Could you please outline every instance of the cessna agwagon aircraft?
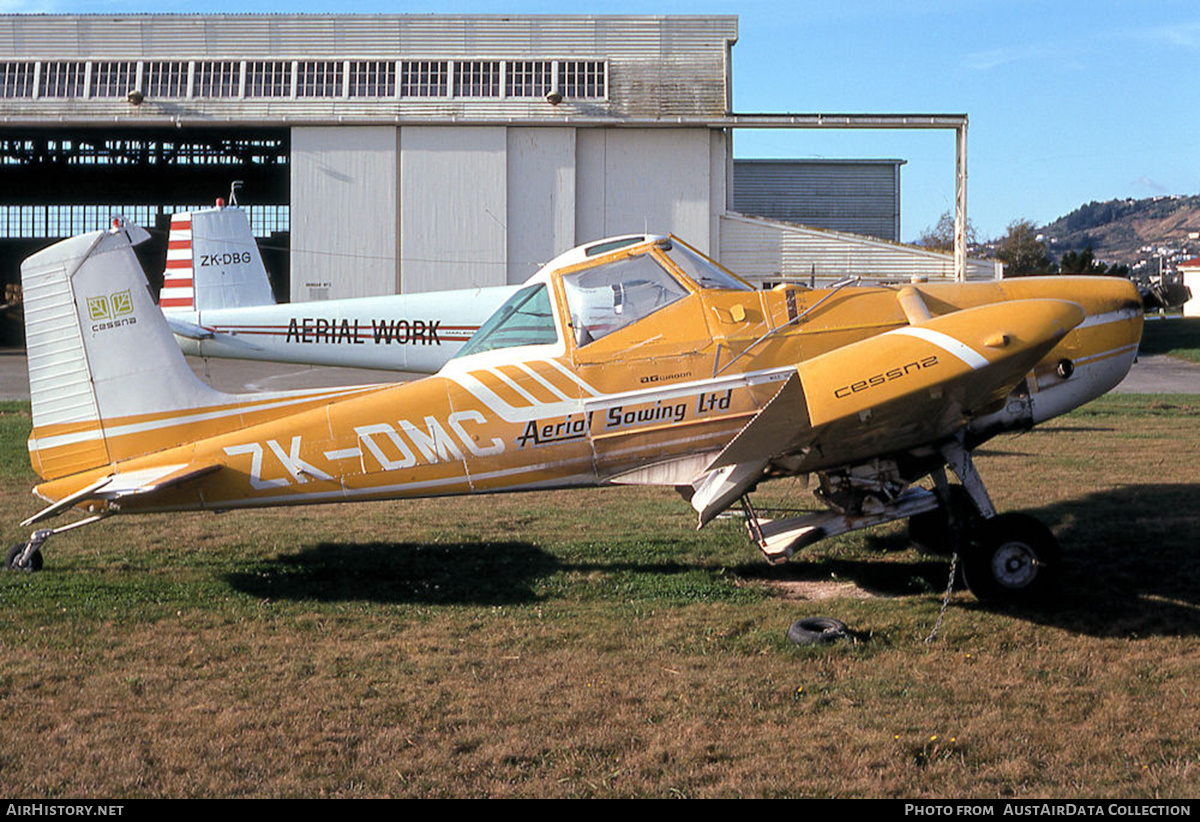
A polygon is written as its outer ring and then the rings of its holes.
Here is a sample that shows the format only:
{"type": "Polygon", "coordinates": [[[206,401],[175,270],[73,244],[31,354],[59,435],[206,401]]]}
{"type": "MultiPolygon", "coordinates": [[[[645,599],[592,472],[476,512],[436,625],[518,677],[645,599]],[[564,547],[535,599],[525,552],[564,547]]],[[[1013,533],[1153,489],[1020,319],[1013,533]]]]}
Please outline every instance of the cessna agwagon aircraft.
{"type": "Polygon", "coordinates": [[[194,378],[149,292],[131,247],[145,232],[122,223],[112,229],[68,239],[27,259],[22,265],[33,414],[30,454],[47,507],[24,523],[31,526],[75,507],[85,518],[56,529],[40,529],[6,555],[9,568],[38,568],[48,536],[115,515],[386,499],[617,484],[673,485],[689,499],[701,526],[739,502],[752,540],[774,562],[825,536],[907,517],[916,538],[934,548],[960,551],[967,584],[982,599],[1018,599],[1046,594],[1059,570],[1059,549],[1050,531],[1026,514],[997,514],[971,459],[971,450],[997,433],[1025,428],[1079,406],[1118,384],[1134,360],[1142,328],[1141,302],[1133,285],[1122,279],[1059,277],[959,284],[755,290],[674,237],[630,236],[590,243],[555,258],[501,306],[454,358],[435,375],[410,383],[269,394],[227,395],[194,378]],[[828,512],[772,520],[758,514],[747,496],[766,478],[811,473],[828,512]],[[948,484],[947,465],[962,485],[948,484]]]}
{"type": "Polygon", "coordinates": [[[481,325],[519,287],[504,286],[284,304],[275,304],[267,273],[244,210],[219,203],[215,208],[172,214],[160,307],[183,352],[199,356],[433,373],[448,361],[481,325]]]}

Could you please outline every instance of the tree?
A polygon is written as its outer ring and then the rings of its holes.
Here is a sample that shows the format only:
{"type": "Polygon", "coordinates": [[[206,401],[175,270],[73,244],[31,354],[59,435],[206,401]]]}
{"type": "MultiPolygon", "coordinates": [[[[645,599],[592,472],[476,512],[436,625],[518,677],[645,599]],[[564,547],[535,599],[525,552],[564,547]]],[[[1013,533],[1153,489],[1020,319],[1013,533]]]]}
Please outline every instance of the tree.
{"type": "MultiPolygon", "coordinates": [[[[917,240],[916,244],[930,250],[949,253],[953,251],[954,245],[954,215],[952,211],[947,211],[942,214],[935,225],[926,229],[917,240]]],[[[976,234],[974,226],[968,218],[966,225],[966,245],[972,245],[976,243],[976,234]]]]}
{"type": "Polygon", "coordinates": [[[1081,252],[1068,251],[1063,254],[1059,266],[1060,273],[1067,274],[1101,275],[1118,276],[1128,276],[1129,270],[1128,265],[1109,265],[1095,260],[1092,247],[1090,244],[1081,252]]]}
{"type": "Polygon", "coordinates": [[[1037,228],[1030,220],[1020,219],[1009,224],[1006,236],[1001,239],[996,255],[1006,266],[1006,276],[1011,277],[1055,273],[1056,268],[1050,259],[1046,247],[1038,238],[1037,228]]]}

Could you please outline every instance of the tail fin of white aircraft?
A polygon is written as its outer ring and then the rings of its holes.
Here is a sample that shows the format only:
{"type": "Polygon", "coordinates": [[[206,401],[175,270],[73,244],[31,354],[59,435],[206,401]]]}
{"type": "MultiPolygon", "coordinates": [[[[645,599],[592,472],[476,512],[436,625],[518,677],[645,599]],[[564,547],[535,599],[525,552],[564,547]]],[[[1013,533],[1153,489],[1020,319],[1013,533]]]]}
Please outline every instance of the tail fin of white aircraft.
{"type": "Polygon", "coordinates": [[[177,412],[228,404],[237,398],[210,388],[193,375],[154,302],[132,246],[148,237],[145,231],[122,221],[108,231],[94,232],[62,241],[28,258],[21,266],[33,421],[29,447],[33,468],[47,480],[179,444],[178,431],[171,428],[186,416],[177,412]]]}
{"type": "Polygon", "coordinates": [[[219,206],[193,212],[177,212],[172,216],[163,286],[158,304],[165,313],[192,313],[215,309],[275,304],[267,273],[245,212],[240,208],[219,206]]]}

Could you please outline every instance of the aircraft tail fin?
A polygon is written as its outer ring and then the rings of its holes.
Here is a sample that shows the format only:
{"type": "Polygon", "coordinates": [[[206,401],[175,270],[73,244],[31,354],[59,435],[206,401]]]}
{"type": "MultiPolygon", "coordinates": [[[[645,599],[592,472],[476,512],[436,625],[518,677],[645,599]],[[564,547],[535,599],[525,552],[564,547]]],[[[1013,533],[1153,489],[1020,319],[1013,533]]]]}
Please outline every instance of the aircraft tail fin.
{"type": "Polygon", "coordinates": [[[267,273],[245,212],[240,208],[219,206],[193,212],[177,212],[172,216],[163,286],[158,304],[165,314],[192,313],[215,309],[275,304],[267,273]]]}
{"type": "Polygon", "coordinates": [[[26,259],[21,265],[33,423],[29,445],[32,467],[46,480],[180,444],[176,423],[186,410],[226,405],[238,399],[206,386],[191,372],[154,300],[131,246],[149,237],[143,229],[116,220],[114,228],[66,239],[26,259]]]}

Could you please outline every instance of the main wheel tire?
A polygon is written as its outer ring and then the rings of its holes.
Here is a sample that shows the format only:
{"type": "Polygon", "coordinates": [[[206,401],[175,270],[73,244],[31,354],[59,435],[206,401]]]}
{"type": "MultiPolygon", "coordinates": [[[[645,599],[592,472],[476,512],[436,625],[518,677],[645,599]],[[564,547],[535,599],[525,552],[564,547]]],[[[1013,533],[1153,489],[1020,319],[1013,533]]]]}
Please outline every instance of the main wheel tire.
{"type": "Polygon", "coordinates": [[[985,602],[1031,603],[1047,599],[1057,588],[1061,572],[1061,551],[1058,541],[1047,527],[1034,517],[1018,513],[1009,513],[985,521],[979,530],[977,541],[968,548],[962,558],[965,582],[977,598],[985,602]]]}
{"type": "Polygon", "coordinates": [[[787,633],[788,638],[799,645],[805,645],[826,644],[850,635],[847,626],[841,621],[827,617],[812,617],[798,620],[791,625],[787,633]]]}
{"type": "MultiPolygon", "coordinates": [[[[950,512],[946,505],[940,505],[936,509],[909,517],[908,528],[909,538],[922,553],[940,556],[950,556],[956,549],[955,539],[950,526],[950,512]]],[[[950,504],[960,524],[969,533],[982,521],[974,504],[966,490],[960,485],[951,485],[949,489],[950,495],[950,504]]]]}
{"type": "Polygon", "coordinates": [[[22,543],[13,546],[7,551],[5,559],[5,567],[7,570],[26,571],[40,571],[43,566],[43,558],[40,550],[33,553],[26,564],[21,566],[16,565],[17,557],[24,551],[26,544],[22,543]]]}

